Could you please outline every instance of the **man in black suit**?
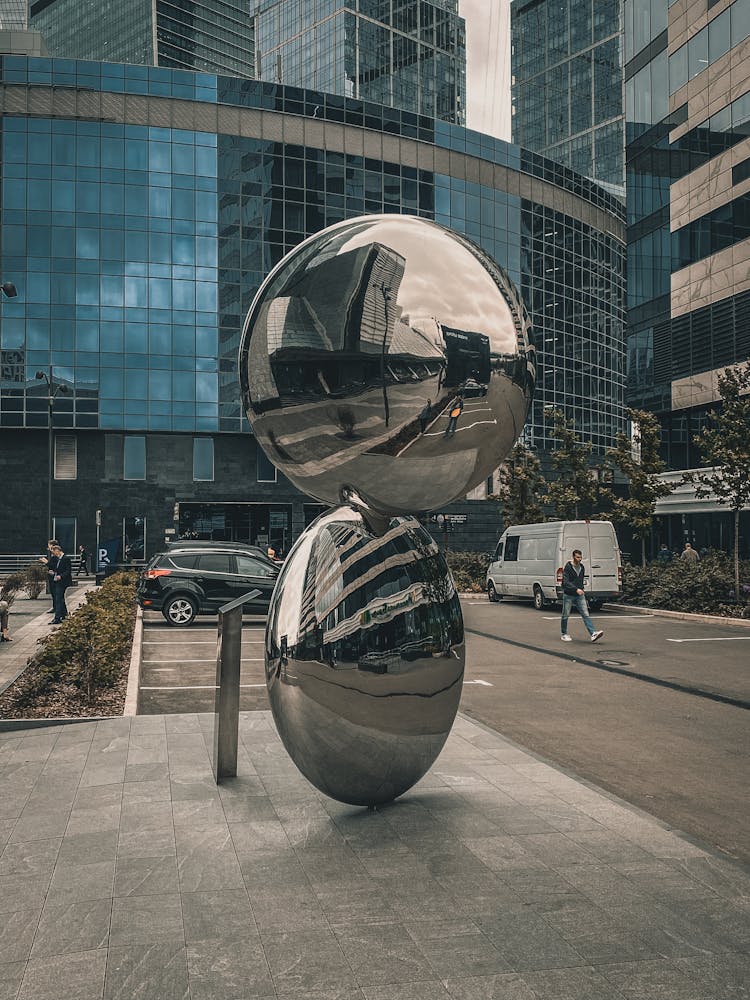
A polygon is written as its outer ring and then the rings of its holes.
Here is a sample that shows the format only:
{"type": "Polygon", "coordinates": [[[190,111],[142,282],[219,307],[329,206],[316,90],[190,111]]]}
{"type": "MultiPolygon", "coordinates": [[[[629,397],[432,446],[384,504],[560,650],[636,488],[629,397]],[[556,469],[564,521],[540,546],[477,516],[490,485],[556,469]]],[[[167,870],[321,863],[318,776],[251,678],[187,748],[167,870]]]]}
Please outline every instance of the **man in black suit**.
{"type": "Polygon", "coordinates": [[[52,558],[48,564],[53,571],[51,586],[54,614],[52,624],[60,624],[68,614],[65,599],[65,591],[72,583],[72,564],[69,556],[65,555],[60,545],[52,545],[52,558]]]}

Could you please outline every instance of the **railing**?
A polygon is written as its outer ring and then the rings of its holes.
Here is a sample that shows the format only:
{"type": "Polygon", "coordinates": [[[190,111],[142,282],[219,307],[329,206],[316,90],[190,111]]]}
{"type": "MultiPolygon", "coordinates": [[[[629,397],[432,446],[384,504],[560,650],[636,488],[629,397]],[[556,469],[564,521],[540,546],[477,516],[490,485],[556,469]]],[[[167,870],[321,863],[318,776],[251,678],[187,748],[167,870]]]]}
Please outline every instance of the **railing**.
{"type": "MultiPolygon", "coordinates": [[[[41,553],[32,553],[28,554],[0,554],[0,575],[4,575],[18,571],[23,569],[31,563],[38,562],[41,557],[41,553]]],[[[81,560],[81,556],[73,555],[71,559],[74,574],[78,571],[81,560]]]]}
{"type": "Polygon", "coordinates": [[[221,607],[218,614],[216,677],[212,768],[217,785],[224,778],[237,776],[241,650],[242,640],[242,607],[262,594],[260,590],[255,589],[221,607]]]}

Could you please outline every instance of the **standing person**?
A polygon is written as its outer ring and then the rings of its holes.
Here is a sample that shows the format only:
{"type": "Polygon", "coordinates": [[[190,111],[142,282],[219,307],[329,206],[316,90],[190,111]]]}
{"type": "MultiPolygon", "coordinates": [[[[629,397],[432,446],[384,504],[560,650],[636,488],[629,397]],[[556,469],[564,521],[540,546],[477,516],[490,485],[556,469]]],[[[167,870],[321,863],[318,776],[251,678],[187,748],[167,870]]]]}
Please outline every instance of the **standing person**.
{"type": "Polygon", "coordinates": [[[78,545],[79,564],[77,572],[77,576],[88,573],[88,554],[83,544],[78,545]]]}
{"type": "Polygon", "coordinates": [[[65,598],[65,590],[72,585],[72,567],[70,557],[65,554],[60,546],[56,545],[53,549],[53,553],[54,571],[51,586],[55,615],[51,624],[59,624],[66,618],[68,613],[65,598]]]}
{"type": "MultiPolygon", "coordinates": [[[[48,539],[46,554],[39,559],[47,566],[48,572],[49,593],[52,595],[52,579],[54,575],[54,566],[53,562],[54,558],[53,552],[53,548],[60,543],[55,539],[48,539]]],[[[54,613],[54,598],[53,604],[47,613],[54,613]]]]}
{"type": "Polygon", "coordinates": [[[582,552],[576,548],[572,553],[572,560],[566,563],[563,574],[563,592],[561,626],[561,640],[567,642],[573,641],[567,632],[568,618],[571,610],[574,606],[578,611],[590,636],[590,642],[597,642],[603,634],[603,630],[595,630],[590,617],[583,587],[585,574],[585,568],[582,562],[582,552]]]}
{"type": "Polygon", "coordinates": [[[455,435],[458,420],[464,408],[464,402],[462,397],[458,394],[451,404],[449,414],[449,421],[444,436],[447,438],[455,435]]]}
{"type": "Polygon", "coordinates": [[[669,563],[672,559],[672,555],[666,543],[661,543],[660,549],[657,558],[660,563],[665,564],[669,563]]]}
{"type": "Polygon", "coordinates": [[[428,398],[425,405],[419,415],[420,431],[421,435],[425,433],[426,429],[432,418],[432,408],[431,399],[428,398]]]}
{"type": "Polygon", "coordinates": [[[9,618],[9,602],[4,600],[0,602],[0,641],[5,642],[11,642],[13,641],[9,634],[8,626],[9,618]]]}
{"type": "Polygon", "coordinates": [[[684,549],[680,556],[680,560],[683,561],[695,563],[700,559],[698,552],[693,548],[690,542],[685,542],[684,549]]]}

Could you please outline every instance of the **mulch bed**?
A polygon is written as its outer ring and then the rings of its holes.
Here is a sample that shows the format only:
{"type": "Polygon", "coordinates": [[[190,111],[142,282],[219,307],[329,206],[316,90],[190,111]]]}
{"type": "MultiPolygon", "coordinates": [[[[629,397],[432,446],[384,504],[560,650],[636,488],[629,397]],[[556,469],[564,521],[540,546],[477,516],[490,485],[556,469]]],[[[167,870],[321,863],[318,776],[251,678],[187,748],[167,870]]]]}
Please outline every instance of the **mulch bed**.
{"type": "Polygon", "coordinates": [[[88,703],[85,693],[73,685],[62,680],[47,683],[43,689],[38,690],[40,669],[32,662],[15,682],[0,695],[0,719],[41,718],[80,718],[110,716],[121,716],[124,709],[130,658],[124,658],[116,681],[113,686],[95,690],[92,701],[88,703]]]}

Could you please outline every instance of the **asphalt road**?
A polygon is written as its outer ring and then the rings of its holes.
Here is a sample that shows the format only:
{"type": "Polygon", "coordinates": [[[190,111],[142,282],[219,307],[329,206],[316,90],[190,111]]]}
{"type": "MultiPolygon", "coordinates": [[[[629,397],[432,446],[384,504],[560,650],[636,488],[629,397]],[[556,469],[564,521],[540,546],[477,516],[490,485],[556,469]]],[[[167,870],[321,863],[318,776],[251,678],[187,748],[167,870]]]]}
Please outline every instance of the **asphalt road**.
{"type": "MultiPolygon", "coordinates": [[[[575,642],[562,644],[559,638],[559,614],[552,609],[537,613],[529,604],[512,601],[491,604],[482,596],[462,602],[467,633],[467,665],[461,710],[543,757],[730,855],[750,862],[750,726],[750,628],[715,626],[601,611],[593,621],[606,632],[601,642],[590,644],[581,621],[572,617],[568,628],[575,642]]],[[[216,649],[216,618],[201,618],[189,629],[168,628],[159,614],[146,612],[140,702],[141,714],[213,711],[216,649]]],[[[244,711],[268,708],[263,665],[263,619],[244,620],[240,708],[244,711]]]]}
{"type": "Polygon", "coordinates": [[[750,862],[750,715],[750,629],[603,611],[593,617],[596,626],[606,631],[599,643],[590,644],[581,620],[572,617],[568,629],[575,642],[560,643],[559,614],[553,608],[538,613],[528,604],[508,600],[495,605],[481,598],[463,602],[467,641],[467,668],[461,710],[548,760],[612,792],[683,831],[708,842],[732,856],[750,862]]]}

